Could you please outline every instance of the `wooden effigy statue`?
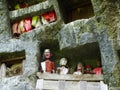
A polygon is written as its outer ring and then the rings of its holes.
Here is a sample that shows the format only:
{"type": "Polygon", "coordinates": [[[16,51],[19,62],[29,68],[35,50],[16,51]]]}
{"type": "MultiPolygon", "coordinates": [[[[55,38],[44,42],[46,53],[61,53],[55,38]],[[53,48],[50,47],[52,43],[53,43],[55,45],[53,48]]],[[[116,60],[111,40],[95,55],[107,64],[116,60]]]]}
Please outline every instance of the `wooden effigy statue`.
{"type": "Polygon", "coordinates": [[[57,73],[60,74],[67,74],[69,70],[66,66],[67,64],[67,59],[65,58],[61,58],[60,61],[60,67],[57,68],[57,73]]]}
{"type": "Polygon", "coordinates": [[[44,62],[41,62],[41,71],[44,72],[54,73],[55,72],[54,67],[54,62],[53,62],[50,60],[52,56],[51,51],[50,53],[50,49],[45,49],[44,52],[43,56],[45,60],[44,62]]]}
{"type": "Polygon", "coordinates": [[[1,77],[6,77],[6,74],[7,68],[4,62],[0,67],[0,77],[3,78],[1,77]]]}
{"type": "Polygon", "coordinates": [[[75,72],[72,74],[77,75],[82,75],[84,72],[84,68],[82,63],[80,61],[77,65],[75,72]]]}

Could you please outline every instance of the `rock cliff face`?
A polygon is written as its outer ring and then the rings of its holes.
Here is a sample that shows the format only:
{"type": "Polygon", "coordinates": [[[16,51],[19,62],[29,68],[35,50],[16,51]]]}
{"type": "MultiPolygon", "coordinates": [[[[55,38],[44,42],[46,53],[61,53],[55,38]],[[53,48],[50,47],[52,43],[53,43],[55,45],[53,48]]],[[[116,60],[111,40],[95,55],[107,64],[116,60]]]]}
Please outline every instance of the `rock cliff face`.
{"type": "Polygon", "coordinates": [[[120,70],[119,72],[120,65],[119,67],[120,62],[118,58],[119,58],[117,52],[119,49],[119,25],[120,27],[119,20],[120,19],[119,16],[120,12],[119,11],[120,4],[119,3],[120,1],[106,0],[105,1],[101,0],[92,0],[95,16],[93,18],[89,19],[75,21],[68,24],[64,26],[61,30],[59,34],[60,46],[61,48],[72,47],[76,47],[77,45],[81,45],[86,43],[97,42],[99,43],[100,51],[101,51],[102,65],[105,82],[109,84],[110,90],[120,90],[119,86],[120,82],[119,76],[120,70]]]}
{"type": "Polygon", "coordinates": [[[38,70],[39,69],[40,55],[41,54],[40,49],[41,43],[45,40],[50,40],[48,39],[54,40],[58,40],[60,47],[60,49],[68,48],[72,48],[83,45],[89,43],[97,42],[99,44],[101,56],[103,72],[105,81],[109,86],[110,90],[120,90],[119,85],[120,87],[120,76],[119,78],[120,70],[120,63],[118,53],[119,48],[120,50],[120,42],[119,44],[120,38],[120,2],[119,0],[113,1],[115,0],[92,0],[92,3],[94,11],[95,16],[91,18],[87,19],[83,19],[74,21],[67,24],[64,24],[64,22],[61,18],[61,14],[60,14],[58,5],[57,0],[48,0],[44,2],[24,9],[12,11],[8,11],[7,5],[6,4],[7,0],[0,0],[0,44],[1,48],[0,49],[0,53],[9,52],[13,52],[25,50],[26,56],[23,75],[19,76],[15,76],[10,78],[1,78],[0,81],[0,87],[2,87],[2,90],[35,90],[35,82],[37,79],[34,75],[38,70]],[[48,25],[45,25],[40,28],[35,29],[29,32],[22,34],[19,39],[14,39],[10,37],[12,37],[10,24],[10,20],[12,21],[21,19],[30,15],[39,14],[41,14],[51,9],[51,8],[55,10],[57,14],[57,21],[48,25]]]}
{"type": "Polygon", "coordinates": [[[1,16],[0,21],[0,42],[5,41],[3,40],[7,40],[11,38],[10,33],[11,35],[10,24],[10,19],[8,15],[9,14],[7,6],[7,2],[5,0],[1,0],[0,3],[0,18],[1,16]]]}

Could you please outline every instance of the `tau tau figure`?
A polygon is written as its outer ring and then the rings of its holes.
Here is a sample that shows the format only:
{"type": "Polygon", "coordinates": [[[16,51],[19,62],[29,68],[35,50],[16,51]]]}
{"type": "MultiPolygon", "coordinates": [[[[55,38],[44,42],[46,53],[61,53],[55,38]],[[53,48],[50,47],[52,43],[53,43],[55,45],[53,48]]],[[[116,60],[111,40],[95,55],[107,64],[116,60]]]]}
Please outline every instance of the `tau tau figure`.
{"type": "Polygon", "coordinates": [[[84,74],[93,74],[92,70],[92,66],[88,65],[87,67],[86,65],[86,68],[84,72],[84,74]]]}
{"type": "Polygon", "coordinates": [[[66,66],[67,64],[67,59],[66,58],[62,58],[60,61],[60,67],[57,68],[57,73],[62,74],[67,74],[69,70],[66,66]]]}
{"type": "Polygon", "coordinates": [[[7,68],[4,62],[0,67],[0,77],[3,78],[1,77],[6,77],[6,70],[7,68]]]}
{"type": "Polygon", "coordinates": [[[52,56],[52,52],[51,54],[50,49],[45,49],[44,52],[43,56],[45,60],[46,61],[42,62],[41,63],[42,72],[47,72],[52,73],[56,72],[54,70],[54,62],[53,62],[50,60],[52,56]]]}
{"type": "Polygon", "coordinates": [[[84,71],[84,68],[82,63],[80,62],[77,64],[76,71],[72,74],[77,75],[82,75],[84,71]]]}

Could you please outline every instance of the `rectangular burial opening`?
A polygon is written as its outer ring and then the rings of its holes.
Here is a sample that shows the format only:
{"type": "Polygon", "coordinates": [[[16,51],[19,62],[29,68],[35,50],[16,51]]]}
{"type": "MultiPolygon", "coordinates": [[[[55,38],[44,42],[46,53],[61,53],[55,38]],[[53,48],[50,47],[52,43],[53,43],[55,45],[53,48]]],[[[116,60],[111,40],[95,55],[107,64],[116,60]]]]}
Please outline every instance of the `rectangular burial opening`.
{"type": "Polygon", "coordinates": [[[48,10],[45,12],[41,14],[39,14],[39,12],[34,15],[29,16],[31,15],[29,15],[27,18],[27,15],[24,19],[23,16],[21,20],[19,20],[11,21],[12,30],[13,38],[17,38],[22,34],[30,31],[34,29],[39,28],[39,29],[45,25],[47,25],[56,21],[57,19],[56,13],[54,9],[49,9],[51,10],[48,10]]]}
{"type": "Polygon", "coordinates": [[[85,71],[87,66],[91,66],[92,68],[92,70],[97,67],[101,67],[101,56],[100,51],[99,44],[95,42],[96,43],[90,43],[83,45],[78,46],[75,48],[66,48],[61,51],[62,55],[68,59],[68,65],[71,69],[71,73],[73,73],[75,71],[77,64],[77,63],[81,62],[83,64],[84,68],[84,73],[85,71]]]}
{"type": "Polygon", "coordinates": [[[53,55],[54,56],[50,59],[56,63],[56,60],[60,58],[60,53],[59,44],[57,40],[53,40],[49,39],[50,40],[45,40],[41,43],[40,48],[41,54],[41,58],[42,60],[40,61],[44,61],[43,58],[43,54],[45,49],[50,49],[50,50],[53,55]]]}
{"type": "MultiPolygon", "coordinates": [[[[82,45],[75,48],[66,48],[62,50],[59,49],[59,44],[57,40],[46,40],[42,42],[40,48],[42,54],[41,55],[41,60],[42,58],[41,62],[44,61],[43,58],[43,53],[45,49],[50,49],[52,54],[53,54],[53,57],[51,59],[55,64],[55,66],[56,68],[60,66],[59,63],[61,58],[65,57],[66,59],[67,57],[68,63],[69,73],[72,74],[74,73],[76,66],[78,62],[82,62],[84,66],[84,67],[89,66],[93,67],[92,68],[92,70],[97,67],[101,67],[101,57],[99,45],[97,42],[85,44],[86,45],[82,45]]],[[[86,69],[85,67],[84,70],[86,69]]]]}
{"type": "Polygon", "coordinates": [[[63,19],[65,23],[68,23],[78,19],[86,19],[91,17],[94,16],[94,13],[92,5],[91,0],[68,0],[70,1],[66,0],[65,0],[61,2],[61,0],[58,0],[59,5],[61,14],[63,19]]]}
{"type": "Polygon", "coordinates": [[[13,52],[7,53],[9,52],[0,53],[0,59],[1,67],[0,65],[1,68],[0,69],[2,70],[2,65],[5,64],[5,67],[3,68],[6,68],[5,73],[6,71],[5,76],[7,77],[16,76],[17,75],[21,75],[23,72],[23,62],[25,59],[25,50],[21,51],[19,51],[13,52]]]}

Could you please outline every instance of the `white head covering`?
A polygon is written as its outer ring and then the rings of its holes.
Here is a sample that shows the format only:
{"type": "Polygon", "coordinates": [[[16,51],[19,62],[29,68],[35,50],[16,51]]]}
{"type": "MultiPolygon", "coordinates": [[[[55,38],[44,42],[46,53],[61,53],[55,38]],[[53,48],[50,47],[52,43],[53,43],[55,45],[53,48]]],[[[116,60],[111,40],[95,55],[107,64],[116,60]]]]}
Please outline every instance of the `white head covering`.
{"type": "Polygon", "coordinates": [[[66,66],[67,63],[67,59],[65,58],[61,58],[60,61],[60,65],[62,65],[66,66]]]}
{"type": "Polygon", "coordinates": [[[50,49],[46,49],[45,48],[44,53],[49,52],[50,52],[50,49]]]}

